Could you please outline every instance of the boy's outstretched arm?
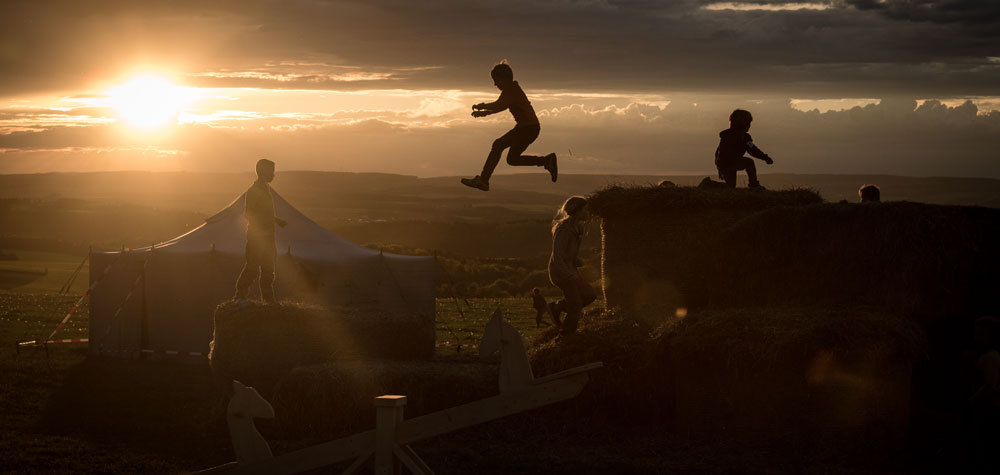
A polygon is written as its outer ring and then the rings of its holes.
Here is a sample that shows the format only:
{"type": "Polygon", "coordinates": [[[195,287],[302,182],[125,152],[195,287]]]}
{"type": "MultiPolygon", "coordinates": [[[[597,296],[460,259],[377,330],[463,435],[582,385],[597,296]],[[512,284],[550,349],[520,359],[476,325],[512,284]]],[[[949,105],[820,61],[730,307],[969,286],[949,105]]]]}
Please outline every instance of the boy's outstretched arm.
{"type": "Polygon", "coordinates": [[[472,106],[473,111],[472,114],[475,117],[481,117],[501,112],[505,110],[509,107],[502,97],[492,103],[480,103],[472,106]]]}
{"type": "Polygon", "coordinates": [[[761,150],[750,140],[747,144],[747,150],[750,155],[761,160],[762,160],[768,164],[772,164],[774,160],[761,150]]]}

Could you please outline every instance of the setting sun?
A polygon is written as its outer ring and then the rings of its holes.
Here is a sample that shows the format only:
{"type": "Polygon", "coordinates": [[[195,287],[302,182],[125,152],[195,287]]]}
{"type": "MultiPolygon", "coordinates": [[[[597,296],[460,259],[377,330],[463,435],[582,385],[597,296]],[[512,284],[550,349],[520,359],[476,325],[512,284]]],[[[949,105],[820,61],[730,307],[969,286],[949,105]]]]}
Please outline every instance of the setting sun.
{"type": "Polygon", "coordinates": [[[175,85],[165,78],[158,76],[141,76],[106,91],[111,101],[111,105],[126,124],[139,129],[155,129],[176,123],[177,118],[185,104],[190,101],[190,94],[186,88],[175,85]]]}

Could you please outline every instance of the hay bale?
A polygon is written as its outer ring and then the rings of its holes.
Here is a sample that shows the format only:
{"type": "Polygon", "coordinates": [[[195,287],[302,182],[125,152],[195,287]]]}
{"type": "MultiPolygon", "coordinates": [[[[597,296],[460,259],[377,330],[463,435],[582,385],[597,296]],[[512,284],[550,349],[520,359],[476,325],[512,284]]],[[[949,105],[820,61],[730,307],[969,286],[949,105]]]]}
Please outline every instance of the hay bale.
{"type": "Polygon", "coordinates": [[[678,322],[666,341],[675,376],[677,426],[682,432],[705,438],[724,438],[783,452],[831,456],[885,457],[898,453],[905,443],[908,428],[912,366],[926,348],[921,333],[910,320],[870,308],[827,310],[800,308],[760,308],[698,312],[678,322]]]}
{"type": "Polygon", "coordinates": [[[612,185],[592,193],[588,198],[588,209],[594,214],[603,218],[633,216],[645,217],[654,216],[669,216],[690,211],[729,210],[756,211],[781,206],[798,206],[823,202],[821,196],[814,191],[803,189],[756,191],[745,189],[702,189],[695,187],[630,186],[612,185]]]}
{"type": "Polygon", "coordinates": [[[644,323],[616,311],[595,310],[589,312],[582,318],[576,335],[561,336],[556,329],[548,329],[538,336],[529,351],[533,372],[538,377],[597,361],[603,362],[604,368],[590,372],[590,381],[579,396],[568,403],[567,417],[584,419],[589,424],[605,424],[620,425],[624,420],[642,423],[669,423],[673,410],[673,380],[663,347],[659,344],[664,328],[653,329],[644,323]]]}
{"type": "Polygon", "coordinates": [[[321,364],[296,368],[277,383],[271,401],[276,413],[276,422],[285,437],[329,438],[343,435],[374,427],[374,397],[386,394],[403,394],[407,396],[406,418],[410,418],[498,394],[498,367],[495,363],[429,361],[355,360],[321,364]]]}
{"type": "Polygon", "coordinates": [[[294,303],[252,305],[242,309],[232,302],[225,302],[217,306],[214,317],[214,334],[209,357],[214,370],[266,391],[281,377],[294,367],[336,360],[364,358],[423,359],[433,357],[435,335],[433,322],[409,313],[393,313],[374,307],[346,307],[324,308],[294,303]]]}
{"type": "Polygon", "coordinates": [[[619,308],[654,325],[673,315],[677,309],[705,306],[713,299],[716,288],[705,271],[715,265],[719,244],[725,229],[746,216],[766,209],[819,203],[821,199],[816,193],[806,190],[768,191],[760,192],[738,189],[702,189],[690,187],[628,187],[612,186],[592,194],[589,198],[591,212],[601,217],[603,287],[606,306],[619,308]]]}
{"type": "Polygon", "coordinates": [[[755,192],[744,190],[701,190],[692,188],[634,187],[609,187],[590,196],[592,212],[602,217],[602,267],[605,302],[654,323],[672,315],[677,308],[689,309],[784,305],[884,305],[892,311],[932,318],[955,315],[969,321],[976,316],[1000,312],[1000,301],[989,298],[1000,277],[1000,249],[994,243],[1000,241],[1000,209],[908,203],[835,204],[822,202],[817,194],[803,190],[755,192]]]}
{"type": "Polygon", "coordinates": [[[1000,311],[1000,303],[992,295],[1000,276],[1000,210],[984,208],[897,202],[862,204],[822,204],[766,210],[748,217],[727,230],[717,254],[720,261],[740,264],[714,269],[715,275],[709,278],[725,291],[715,300],[717,305],[750,306],[782,304],[807,305],[838,305],[844,302],[885,307],[894,312],[932,318],[962,316],[969,321],[975,317],[1000,311]]]}

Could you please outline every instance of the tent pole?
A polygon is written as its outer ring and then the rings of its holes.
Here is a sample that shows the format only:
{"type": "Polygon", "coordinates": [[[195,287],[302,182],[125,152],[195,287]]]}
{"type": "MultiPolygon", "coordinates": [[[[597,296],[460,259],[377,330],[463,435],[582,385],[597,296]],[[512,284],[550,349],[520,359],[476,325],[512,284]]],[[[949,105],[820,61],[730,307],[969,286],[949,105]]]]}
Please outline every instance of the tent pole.
{"type": "MultiPolygon", "coordinates": [[[[140,347],[139,358],[143,360],[147,358],[146,353],[140,350],[149,348],[149,317],[147,304],[146,267],[145,262],[141,270],[142,291],[141,296],[142,301],[141,306],[140,347]]],[[[149,255],[147,259],[151,258],[155,244],[150,246],[149,255]]]]}

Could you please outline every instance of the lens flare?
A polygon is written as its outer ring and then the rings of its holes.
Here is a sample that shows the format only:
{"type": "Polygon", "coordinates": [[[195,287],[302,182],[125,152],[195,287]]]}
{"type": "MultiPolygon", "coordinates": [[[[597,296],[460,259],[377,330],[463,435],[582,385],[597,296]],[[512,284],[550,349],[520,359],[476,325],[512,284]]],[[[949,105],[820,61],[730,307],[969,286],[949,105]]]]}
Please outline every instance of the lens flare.
{"type": "Polygon", "coordinates": [[[110,103],[122,121],[132,127],[147,130],[163,128],[177,123],[178,117],[183,108],[192,99],[188,88],[178,86],[161,76],[138,76],[123,84],[109,89],[106,93],[110,99],[110,103]]]}

